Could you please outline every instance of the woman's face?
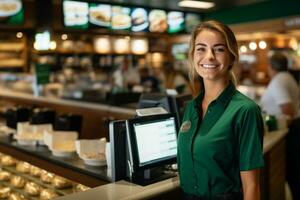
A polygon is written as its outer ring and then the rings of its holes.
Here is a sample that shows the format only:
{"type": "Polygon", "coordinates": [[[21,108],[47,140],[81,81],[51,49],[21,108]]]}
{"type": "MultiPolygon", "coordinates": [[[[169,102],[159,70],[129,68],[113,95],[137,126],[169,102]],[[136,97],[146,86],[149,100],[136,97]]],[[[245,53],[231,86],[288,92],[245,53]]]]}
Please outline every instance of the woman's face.
{"type": "Polygon", "coordinates": [[[195,69],[200,76],[205,80],[213,80],[213,81],[221,79],[227,79],[228,75],[229,65],[233,64],[230,53],[227,47],[225,39],[222,34],[216,31],[204,29],[197,36],[195,41],[194,58],[194,63],[195,69]]]}

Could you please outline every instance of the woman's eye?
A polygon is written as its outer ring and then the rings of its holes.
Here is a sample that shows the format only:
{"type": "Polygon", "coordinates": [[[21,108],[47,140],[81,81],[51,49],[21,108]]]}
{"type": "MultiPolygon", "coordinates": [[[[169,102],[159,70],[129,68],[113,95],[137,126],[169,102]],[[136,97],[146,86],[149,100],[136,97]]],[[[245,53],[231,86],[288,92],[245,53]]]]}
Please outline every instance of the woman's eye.
{"type": "Polygon", "coordinates": [[[205,48],[201,47],[196,49],[198,50],[196,51],[200,52],[204,52],[205,50],[205,48]]]}
{"type": "Polygon", "coordinates": [[[225,48],[215,48],[214,51],[217,52],[225,52],[225,48]]]}

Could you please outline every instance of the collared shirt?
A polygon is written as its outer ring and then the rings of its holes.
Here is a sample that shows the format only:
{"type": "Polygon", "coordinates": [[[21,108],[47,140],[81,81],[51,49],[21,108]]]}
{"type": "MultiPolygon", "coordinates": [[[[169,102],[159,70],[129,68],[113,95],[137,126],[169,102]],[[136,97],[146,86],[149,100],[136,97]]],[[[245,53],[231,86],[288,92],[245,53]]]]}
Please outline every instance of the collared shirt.
{"type": "Polygon", "coordinates": [[[210,103],[203,119],[201,117],[202,110],[201,105],[205,93],[200,93],[198,97],[189,103],[186,108],[179,134],[178,143],[178,158],[180,182],[182,189],[187,193],[207,197],[221,194],[241,191],[242,185],[240,175],[240,171],[245,171],[263,167],[264,163],[262,147],[263,123],[259,107],[253,101],[236,90],[234,85],[231,82],[228,87],[222,92],[218,98],[210,103]]]}

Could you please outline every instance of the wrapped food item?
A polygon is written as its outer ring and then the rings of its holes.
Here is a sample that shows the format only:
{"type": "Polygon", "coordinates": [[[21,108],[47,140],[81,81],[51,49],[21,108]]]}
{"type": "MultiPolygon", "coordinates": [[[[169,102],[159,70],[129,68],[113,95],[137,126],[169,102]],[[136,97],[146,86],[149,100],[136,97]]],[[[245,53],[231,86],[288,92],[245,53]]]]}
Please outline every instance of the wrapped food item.
{"type": "Polygon", "coordinates": [[[8,198],[9,194],[10,196],[11,189],[8,187],[1,187],[0,190],[0,198],[3,199],[8,198]]]}
{"type": "Polygon", "coordinates": [[[31,165],[29,163],[25,162],[19,162],[16,167],[16,170],[19,172],[25,173],[29,173],[30,171],[31,165]]]}
{"type": "Polygon", "coordinates": [[[91,188],[81,184],[77,184],[74,189],[75,191],[74,190],[75,193],[85,191],[91,188]]]}
{"type": "Polygon", "coordinates": [[[17,193],[13,193],[9,195],[8,200],[26,200],[26,198],[22,195],[17,193]]]}
{"type": "Polygon", "coordinates": [[[28,194],[32,196],[36,196],[40,194],[41,188],[42,187],[37,184],[33,182],[27,182],[25,186],[25,187],[24,191],[28,194]]]}
{"type": "Polygon", "coordinates": [[[52,179],[52,184],[55,188],[60,189],[62,189],[67,188],[72,186],[72,183],[68,180],[64,178],[59,176],[55,176],[53,180],[52,179]]]}
{"type": "Polygon", "coordinates": [[[42,170],[39,168],[35,166],[31,165],[30,170],[30,174],[36,177],[39,177],[41,174],[42,170]]]}
{"type": "Polygon", "coordinates": [[[11,173],[6,171],[0,171],[0,181],[8,181],[10,179],[11,175],[11,173]]]}
{"type": "Polygon", "coordinates": [[[12,166],[16,164],[16,161],[13,157],[6,155],[2,157],[1,160],[1,164],[5,166],[12,166]]]}
{"type": "Polygon", "coordinates": [[[47,183],[51,183],[55,175],[52,173],[48,172],[44,170],[42,170],[41,173],[40,178],[43,182],[47,183]]]}
{"type": "Polygon", "coordinates": [[[10,184],[15,187],[18,188],[23,188],[26,183],[26,181],[23,177],[19,176],[13,176],[10,181],[10,184]]]}
{"type": "Polygon", "coordinates": [[[50,189],[43,189],[42,191],[41,189],[40,198],[42,200],[50,200],[58,196],[59,196],[56,192],[50,189]]]}

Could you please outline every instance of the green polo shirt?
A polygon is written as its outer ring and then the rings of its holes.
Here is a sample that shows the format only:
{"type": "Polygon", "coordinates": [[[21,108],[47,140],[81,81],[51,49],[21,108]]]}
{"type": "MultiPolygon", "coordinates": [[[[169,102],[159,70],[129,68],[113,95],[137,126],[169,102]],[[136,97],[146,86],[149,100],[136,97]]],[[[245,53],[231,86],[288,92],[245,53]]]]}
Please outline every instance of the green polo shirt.
{"type": "Polygon", "coordinates": [[[240,175],[240,171],[245,171],[263,167],[264,165],[262,146],[263,126],[263,122],[260,109],[253,101],[236,90],[234,85],[231,82],[228,87],[223,91],[217,99],[211,102],[203,119],[201,117],[202,110],[201,105],[204,96],[203,92],[195,99],[188,103],[185,112],[179,134],[178,143],[178,159],[180,182],[182,189],[187,193],[207,197],[225,193],[237,192],[241,191],[242,185],[240,175]]]}

